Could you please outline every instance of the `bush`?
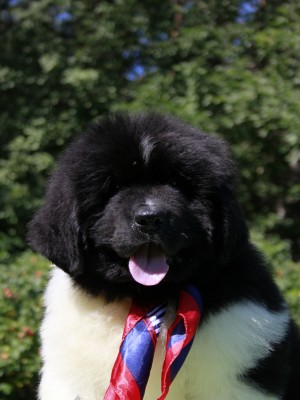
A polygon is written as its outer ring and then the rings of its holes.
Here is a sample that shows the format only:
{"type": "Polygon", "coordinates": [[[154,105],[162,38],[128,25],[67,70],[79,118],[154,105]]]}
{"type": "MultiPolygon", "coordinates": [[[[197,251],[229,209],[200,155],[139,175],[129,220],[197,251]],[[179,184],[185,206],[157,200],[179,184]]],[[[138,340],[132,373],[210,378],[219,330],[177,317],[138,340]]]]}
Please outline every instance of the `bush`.
{"type": "Polygon", "coordinates": [[[42,310],[42,293],[48,273],[47,261],[29,251],[26,251],[13,260],[5,258],[0,261],[0,288],[1,295],[0,298],[0,378],[0,396],[1,400],[30,400],[36,398],[35,394],[38,378],[38,370],[40,366],[38,326],[41,318],[42,310]]]}

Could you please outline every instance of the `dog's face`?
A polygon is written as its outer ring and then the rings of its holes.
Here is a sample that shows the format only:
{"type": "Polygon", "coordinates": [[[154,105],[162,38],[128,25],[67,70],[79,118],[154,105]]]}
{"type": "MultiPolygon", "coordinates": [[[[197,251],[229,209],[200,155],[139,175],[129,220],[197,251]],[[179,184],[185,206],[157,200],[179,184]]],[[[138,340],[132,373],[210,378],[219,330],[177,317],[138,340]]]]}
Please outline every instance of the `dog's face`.
{"type": "Polygon", "coordinates": [[[146,291],[150,293],[170,291],[189,281],[203,283],[212,277],[230,258],[241,240],[246,237],[246,230],[236,202],[233,188],[234,170],[226,145],[220,139],[199,132],[173,118],[150,114],[132,117],[121,115],[103,120],[73,142],[62,157],[49,185],[44,205],[35,216],[29,227],[29,240],[32,247],[70,274],[77,283],[95,295],[103,290],[108,297],[127,295],[146,291]]]}

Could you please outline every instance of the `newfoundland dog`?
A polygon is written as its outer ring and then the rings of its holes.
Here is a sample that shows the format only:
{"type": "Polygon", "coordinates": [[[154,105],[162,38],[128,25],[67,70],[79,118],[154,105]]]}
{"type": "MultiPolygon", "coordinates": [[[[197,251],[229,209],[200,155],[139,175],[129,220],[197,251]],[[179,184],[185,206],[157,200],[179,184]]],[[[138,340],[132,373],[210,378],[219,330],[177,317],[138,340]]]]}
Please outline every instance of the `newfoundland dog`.
{"type": "Polygon", "coordinates": [[[167,398],[173,400],[300,400],[300,360],[299,337],[286,305],[266,266],[263,258],[249,240],[248,231],[237,200],[235,190],[236,170],[226,143],[217,137],[203,133],[172,117],[149,113],[140,115],[117,114],[92,125],[70,145],[61,157],[49,183],[44,203],[29,225],[28,239],[32,248],[49,259],[54,265],[45,295],[46,310],[41,329],[43,366],[39,394],[40,400],[102,400],[109,385],[111,373],[119,348],[126,318],[133,298],[143,304],[161,298],[169,301],[144,399],[155,400],[160,396],[160,378],[164,356],[165,326],[170,325],[179,291],[187,284],[193,284],[202,294],[204,310],[191,351],[173,383],[167,398]]]}

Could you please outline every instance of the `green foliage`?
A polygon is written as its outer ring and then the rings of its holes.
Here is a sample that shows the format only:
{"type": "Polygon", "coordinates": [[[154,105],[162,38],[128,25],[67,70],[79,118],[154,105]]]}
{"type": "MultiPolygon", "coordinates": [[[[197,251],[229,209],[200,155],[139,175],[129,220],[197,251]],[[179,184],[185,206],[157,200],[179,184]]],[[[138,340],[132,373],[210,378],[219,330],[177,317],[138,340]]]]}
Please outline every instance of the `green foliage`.
{"type": "Polygon", "coordinates": [[[299,321],[300,201],[300,121],[299,104],[300,4],[294,1],[240,1],[235,0],[207,1],[174,0],[166,1],[108,0],[96,1],[5,0],[0,3],[0,256],[3,264],[0,271],[3,298],[0,302],[0,332],[5,348],[0,354],[0,397],[9,400],[33,397],[38,362],[37,322],[40,317],[39,296],[43,286],[45,263],[27,251],[24,238],[27,223],[41,202],[45,182],[57,156],[73,137],[91,121],[106,113],[121,110],[137,111],[151,109],[174,114],[205,131],[218,133],[230,141],[240,172],[239,196],[255,240],[266,253],[277,280],[292,307],[295,318],[299,321]]]}
{"type": "Polygon", "coordinates": [[[47,274],[47,267],[48,263],[40,257],[28,251],[14,259],[7,260],[2,260],[0,267],[0,398],[13,400],[34,398],[35,391],[37,380],[37,371],[40,366],[39,351],[38,325],[41,318],[42,306],[41,297],[47,274]]]}

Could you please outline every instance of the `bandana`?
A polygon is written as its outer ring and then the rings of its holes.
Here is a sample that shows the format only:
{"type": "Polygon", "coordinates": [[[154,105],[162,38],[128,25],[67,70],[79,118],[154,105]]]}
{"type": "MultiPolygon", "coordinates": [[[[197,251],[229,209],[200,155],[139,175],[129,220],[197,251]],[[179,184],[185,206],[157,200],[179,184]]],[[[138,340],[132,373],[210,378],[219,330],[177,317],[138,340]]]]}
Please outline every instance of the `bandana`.
{"type": "MultiPolygon", "coordinates": [[[[163,303],[153,307],[146,307],[133,303],[129,312],[126,322],[123,334],[122,341],[116,361],[112,370],[110,384],[105,395],[104,400],[142,400],[144,395],[150,372],[162,321],[167,308],[167,303],[163,303]]],[[[161,396],[156,400],[162,400],[166,398],[171,384],[179,371],[185,360],[192,345],[195,334],[200,321],[202,310],[202,299],[199,291],[196,287],[189,285],[180,291],[177,313],[175,320],[169,328],[167,333],[166,348],[166,352],[162,370],[161,385],[161,396]]]]}

